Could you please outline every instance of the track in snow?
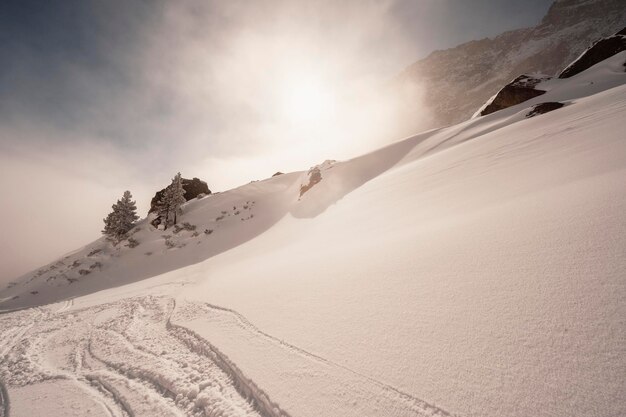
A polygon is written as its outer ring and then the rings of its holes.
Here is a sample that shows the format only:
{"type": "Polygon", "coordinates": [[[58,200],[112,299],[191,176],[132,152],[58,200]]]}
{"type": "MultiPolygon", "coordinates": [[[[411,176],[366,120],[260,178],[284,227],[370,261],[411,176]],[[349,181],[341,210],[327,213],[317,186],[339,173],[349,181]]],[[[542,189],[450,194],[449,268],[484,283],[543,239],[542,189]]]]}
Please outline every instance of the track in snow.
{"type": "Polygon", "coordinates": [[[74,302],[73,300],[74,299],[64,300],[61,306],[56,312],[57,313],[63,312],[68,310],[72,307],[74,302]]]}
{"type": "MultiPolygon", "coordinates": [[[[437,416],[450,416],[447,412],[392,386],[276,338],[262,331],[236,311],[204,303],[185,302],[175,310],[175,301],[168,297],[145,296],[132,298],[88,308],[75,309],[72,299],[43,308],[34,308],[0,315],[0,402],[0,417],[8,417],[11,389],[27,390],[32,387],[54,386],[47,381],[62,380],[64,384],[72,384],[74,398],[85,397],[108,417],[171,416],[222,416],[291,417],[288,413],[275,402],[228,357],[214,345],[183,324],[198,318],[206,323],[217,323],[215,338],[223,328],[241,347],[248,343],[266,350],[268,357],[253,353],[250,357],[277,363],[273,371],[293,388],[292,402],[286,404],[292,413],[305,416],[326,414],[336,406],[349,411],[347,415],[437,416]],[[304,393],[311,398],[319,398],[312,407],[300,408],[297,393],[304,393]],[[334,405],[328,408],[322,398],[332,399],[334,405]]],[[[28,415],[31,410],[19,410],[28,415]]]]}
{"type": "Polygon", "coordinates": [[[8,395],[3,383],[0,380],[0,417],[8,417],[10,409],[8,395]]]}
{"type": "MultiPolygon", "coordinates": [[[[451,417],[447,411],[384,382],[341,364],[330,360],[282,340],[259,329],[241,314],[234,310],[206,303],[186,302],[177,308],[171,320],[182,325],[171,324],[200,339],[190,328],[196,328],[196,322],[204,334],[209,334],[223,344],[244,363],[246,357],[258,358],[262,357],[269,363],[275,362],[281,365],[269,373],[275,373],[274,379],[281,379],[290,389],[292,396],[296,398],[295,403],[289,403],[289,409],[295,415],[317,416],[322,415],[337,415],[337,409],[341,409],[344,416],[426,416],[451,417]],[[300,408],[299,395],[315,398],[326,399],[300,408]]],[[[229,359],[225,354],[219,354],[224,358],[229,359]]]]}
{"type": "Polygon", "coordinates": [[[170,325],[168,318],[175,304],[172,299],[147,296],[79,310],[69,310],[73,303],[67,300],[56,312],[31,309],[0,315],[0,324],[3,358],[0,367],[0,377],[9,392],[0,391],[3,407],[1,417],[8,416],[8,401],[12,388],[28,387],[51,380],[63,380],[80,387],[80,391],[101,407],[103,414],[115,417],[156,416],[244,416],[289,417],[259,389],[248,381],[234,365],[222,357],[210,344],[179,327],[170,325]]]}

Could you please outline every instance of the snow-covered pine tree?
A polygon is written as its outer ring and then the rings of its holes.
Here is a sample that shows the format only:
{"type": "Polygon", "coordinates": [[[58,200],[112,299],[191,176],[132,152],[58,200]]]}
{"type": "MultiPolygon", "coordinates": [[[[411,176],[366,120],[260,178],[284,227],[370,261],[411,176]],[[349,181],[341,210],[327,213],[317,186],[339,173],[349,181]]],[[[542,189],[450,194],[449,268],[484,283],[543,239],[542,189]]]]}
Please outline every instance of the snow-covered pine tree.
{"type": "Polygon", "coordinates": [[[182,213],[181,207],[186,201],[185,196],[184,198],[185,191],[183,187],[182,178],[180,172],[172,179],[172,181],[170,185],[164,189],[160,198],[155,205],[155,211],[160,219],[160,224],[164,224],[165,230],[169,224],[169,219],[173,216],[173,224],[176,224],[178,215],[182,213]]]}
{"type": "Polygon", "coordinates": [[[166,187],[162,194],[160,198],[157,202],[155,206],[155,211],[160,219],[160,224],[164,225],[164,229],[167,229],[170,214],[171,200],[171,185],[166,187]]]}
{"type": "Polygon", "coordinates": [[[118,234],[122,236],[129,232],[139,218],[137,214],[136,202],[132,200],[132,196],[129,190],[125,191],[121,200],[119,200],[117,204],[119,208],[118,229],[118,234]]]}
{"type": "Polygon", "coordinates": [[[116,235],[117,223],[116,205],[112,205],[113,211],[107,215],[107,216],[103,221],[105,225],[102,233],[107,236],[112,238],[116,235]]]}
{"type": "Polygon", "coordinates": [[[174,224],[178,223],[177,222],[177,215],[182,213],[181,207],[186,201],[184,196],[185,192],[182,181],[181,173],[179,171],[173,179],[172,184],[167,188],[170,188],[169,198],[170,202],[170,212],[172,212],[174,216],[174,224]]]}
{"type": "Polygon", "coordinates": [[[104,219],[105,226],[102,233],[111,238],[119,240],[131,230],[136,220],[139,218],[136,213],[136,205],[132,198],[130,191],[125,191],[122,198],[115,203],[112,207],[113,211],[104,219]]]}

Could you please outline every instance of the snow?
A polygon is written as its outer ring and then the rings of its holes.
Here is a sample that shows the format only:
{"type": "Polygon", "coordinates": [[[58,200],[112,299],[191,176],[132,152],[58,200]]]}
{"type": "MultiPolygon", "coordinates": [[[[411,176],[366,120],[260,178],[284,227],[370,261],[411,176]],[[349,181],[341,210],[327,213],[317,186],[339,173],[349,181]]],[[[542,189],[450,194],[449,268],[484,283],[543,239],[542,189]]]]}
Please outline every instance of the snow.
{"type": "Polygon", "coordinates": [[[100,403],[93,397],[84,395],[88,394],[74,384],[68,381],[63,381],[46,382],[39,384],[15,388],[11,393],[11,416],[20,417],[25,417],[51,415],[76,416],[77,417],[88,415],[96,417],[105,417],[110,416],[105,406],[100,403]]]}
{"type": "Polygon", "coordinates": [[[353,416],[488,415],[511,416],[626,415],[626,280],[626,140],[625,51],[570,79],[543,81],[539,87],[548,93],[524,103],[444,129],[425,132],[348,161],[327,161],[310,170],[282,175],[186,203],[180,229],[157,230],[143,219],[132,236],[140,243],[138,247],[114,246],[102,238],[19,280],[0,293],[0,308],[13,311],[0,315],[1,415],[93,415],[353,416]],[[563,108],[528,119],[526,115],[533,105],[547,101],[566,102],[563,108]],[[322,178],[301,195],[301,185],[310,184],[311,172],[319,172],[322,178]],[[52,408],[28,403],[36,398],[55,403],[52,408]]]}

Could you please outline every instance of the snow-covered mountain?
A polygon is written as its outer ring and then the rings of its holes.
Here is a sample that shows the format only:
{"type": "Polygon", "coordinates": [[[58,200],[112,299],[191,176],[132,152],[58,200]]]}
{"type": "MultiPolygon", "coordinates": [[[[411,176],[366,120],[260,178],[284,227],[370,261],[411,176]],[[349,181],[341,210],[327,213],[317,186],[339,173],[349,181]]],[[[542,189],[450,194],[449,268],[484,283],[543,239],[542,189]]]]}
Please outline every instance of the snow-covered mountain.
{"type": "Polygon", "coordinates": [[[537,72],[553,76],[577,57],[593,41],[618,31],[626,25],[626,3],[622,0],[556,0],[538,26],[505,32],[497,37],[468,42],[447,50],[437,51],[411,65],[397,77],[396,81],[400,86],[417,84],[419,97],[407,96],[407,106],[416,105],[415,109],[409,111],[424,111],[422,106],[426,106],[432,118],[431,127],[447,126],[466,120],[490,97],[496,93],[503,85],[521,74],[537,72]]]}
{"type": "Polygon", "coordinates": [[[510,107],[448,127],[422,133],[347,161],[327,161],[307,171],[280,175],[186,203],[179,228],[157,230],[145,219],[139,222],[129,239],[115,246],[101,238],[20,279],[0,291],[0,308],[13,311],[0,314],[0,415],[199,416],[520,416],[625,415],[626,382],[626,255],[626,54],[625,50],[569,78],[543,79],[532,86],[546,93],[510,107]],[[535,112],[541,103],[562,103],[561,107],[542,115],[535,112]]]}

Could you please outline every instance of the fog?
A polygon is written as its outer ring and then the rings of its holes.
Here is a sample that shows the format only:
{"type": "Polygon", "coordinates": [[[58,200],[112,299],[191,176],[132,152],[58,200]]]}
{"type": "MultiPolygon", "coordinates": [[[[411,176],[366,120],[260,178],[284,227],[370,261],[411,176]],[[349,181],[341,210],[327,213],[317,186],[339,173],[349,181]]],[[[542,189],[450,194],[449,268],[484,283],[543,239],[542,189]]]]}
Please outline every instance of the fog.
{"type": "MultiPolygon", "coordinates": [[[[236,1],[220,2],[187,0],[179,2],[67,2],[51,7],[22,1],[6,12],[8,38],[2,45],[3,68],[0,73],[0,187],[4,190],[0,213],[5,222],[0,250],[0,281],[6,281],[98,238],[109,207],[128,188],[137,200],[141,217],[146,214],[151,196],[179,170],[185,178],[200,177],[215,191],[227,189],[283,171],[304,170],[326,159],[347,159],[429,126],[428,106],[420,102],[420,85],[400,93],[389,86],[395,74],[431,50],[533,21],[545,10],[483,26],[482,32],[460,33],[441,24],[464,9],[463,2],[428,0],[415,2],[391,1],[236,1]]],[[[494,13],[494,1],[476,3],[477,16],[465,19],[474,27],[495,17],[480,15],[482,7],[494,13]]]]}

